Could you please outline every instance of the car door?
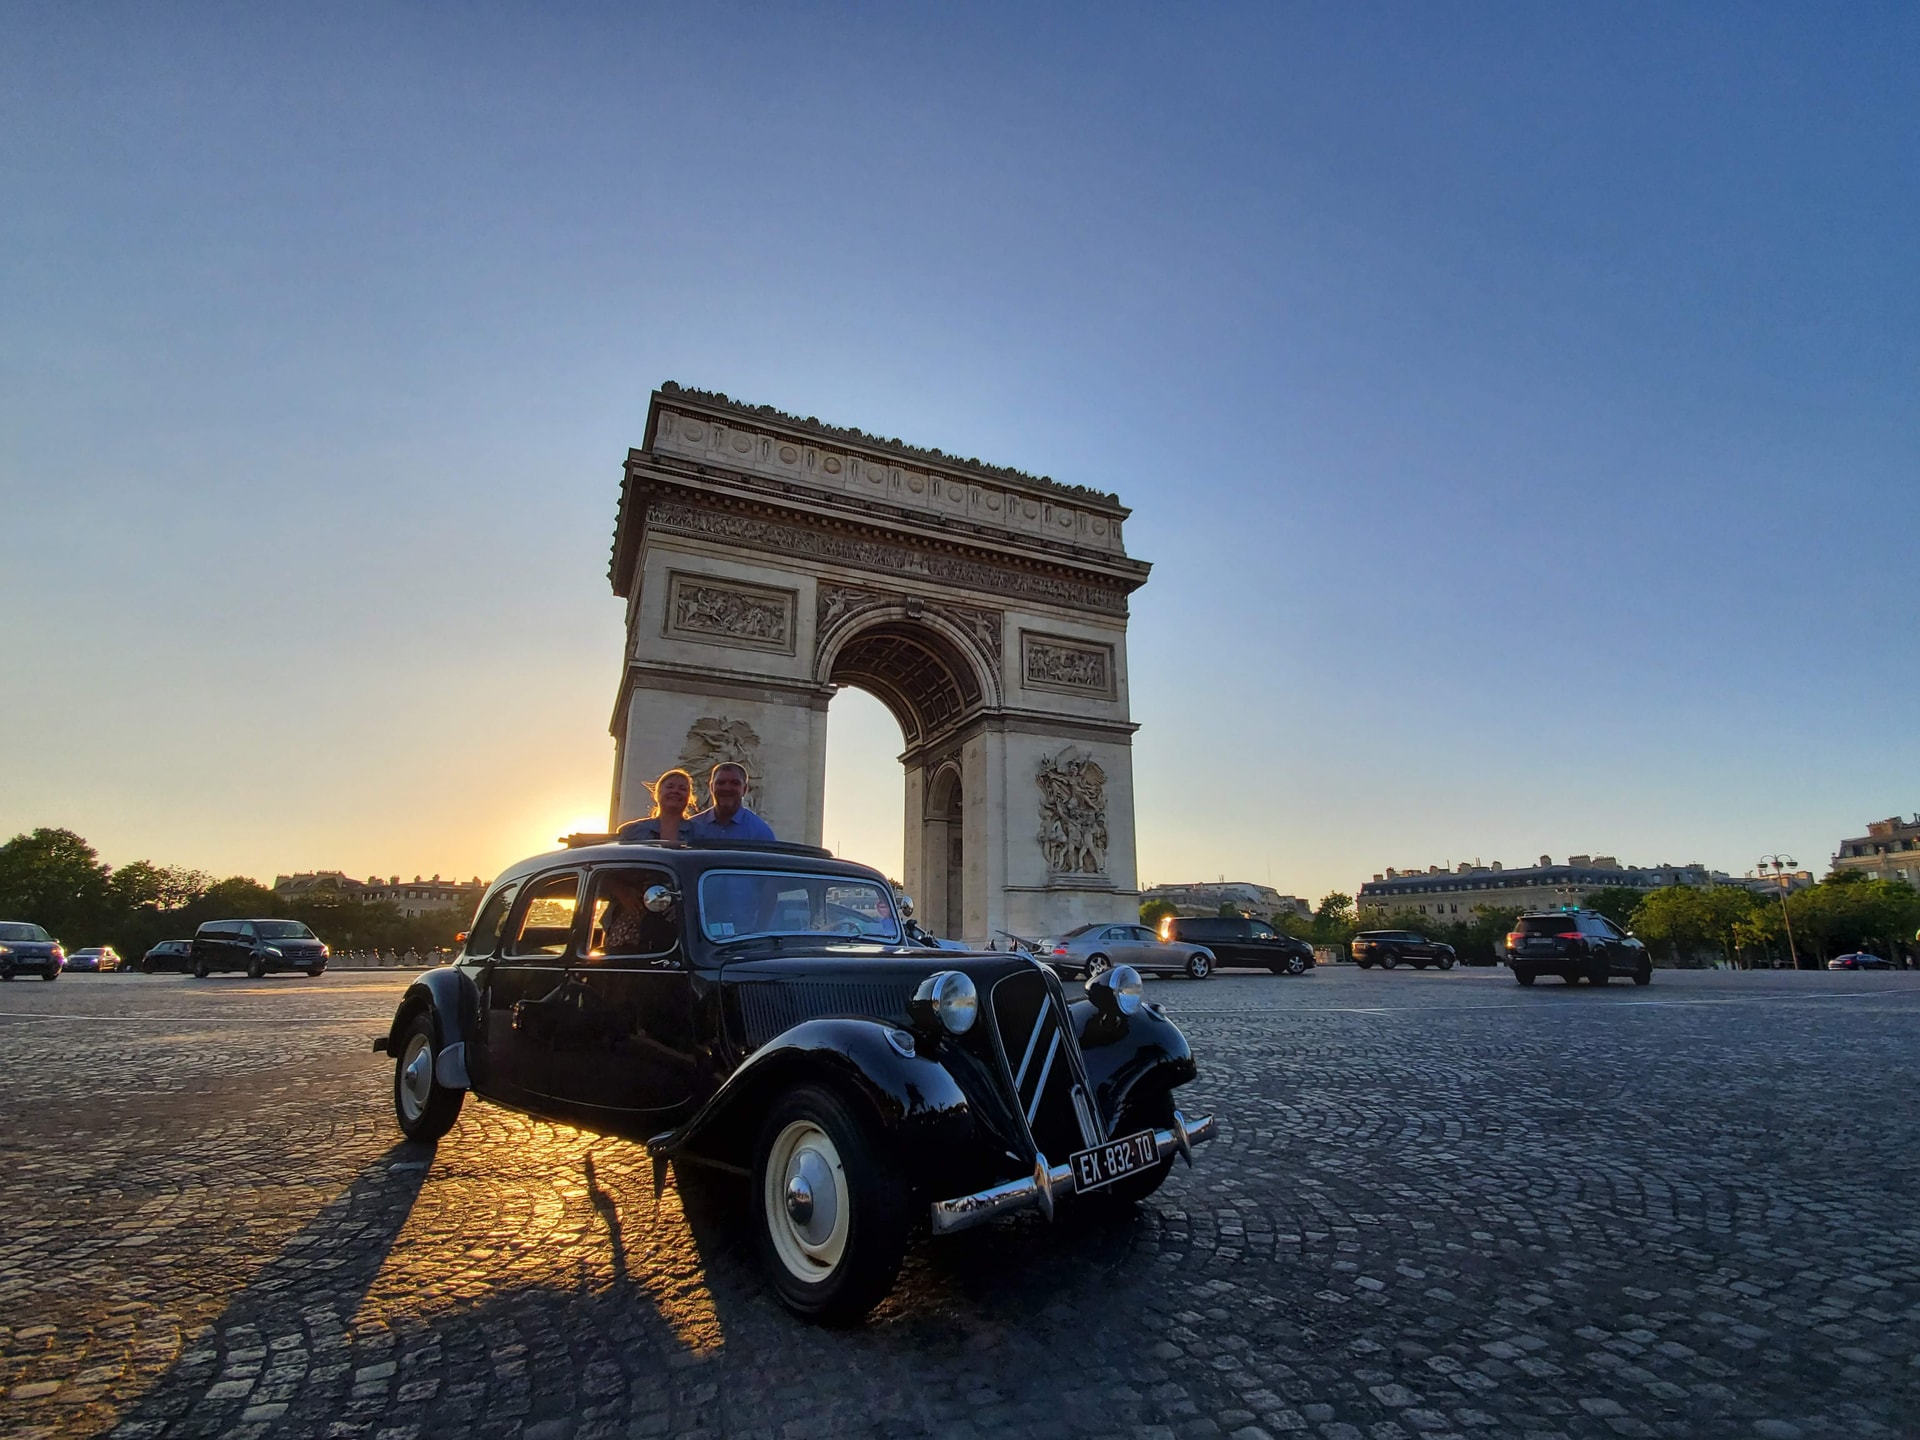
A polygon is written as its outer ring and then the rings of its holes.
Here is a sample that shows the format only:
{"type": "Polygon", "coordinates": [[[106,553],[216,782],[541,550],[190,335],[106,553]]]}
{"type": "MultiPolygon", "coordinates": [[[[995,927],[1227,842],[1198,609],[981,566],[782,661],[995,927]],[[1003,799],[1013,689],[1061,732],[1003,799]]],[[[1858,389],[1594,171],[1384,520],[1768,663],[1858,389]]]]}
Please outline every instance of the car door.
{"type": "Polygon", "coordinates": [[[1620,973],[1631,969],[1629,951],[1625,936],[1603,916],[1594,915],[1583,917],[1583,927],[1589,935],[1593,944],[1603,952],[1610,972],[1620,973]]]}
{"type": "Polygon", "coordinates": [[[1293,949],[1273,926],[1265,922],[1254,921],[1249,923],[1248,952],[1247,964],[1275,969],[1285,969],[1293,949]]]}
{"type": "Polygon", "coordinates": [[[692,1099],[697,1072],[691,977],[681,926],[681,906],[662,914],[647,909],[643,900],[650,887],[675,888],[673,875],[663,869],[627,864],[595,867],[589,878],[589,901],[582,909],[560,988],[542,1004],[553,1009],[550,1097],[601,1125],[664,1116],[692,1099]]]}
{"type": "Polygon", "coordinates": [[[490,1085],[509,1095],[544,1097],[549,1094],[558,1007],[550,1002],[564,981],[582,880],[582,871],[571,867],[534,876],[523,885],[508,914],[497,957],[488,972],[482,999],[490,1085]]]}
{"type": "Polygon", "coordinates": [[[1133,936],[1132,927],[1124,925],[1110,925],[1098,934],[1095,942],[1097,951],[1107,956],[1113,965],[1129,964],[1139,968],[1153,968],[1157,962],[1157,957],[1143,953],[1140,946],[1133,936]]]}
{"type": "Polygon", "coordinates": [[[1130,925],[1122,927],[1125,939],[1117,943],[1124,947],[1126,962],[1141,970],[1166,968],[1173,952],[1161,944],[1152,930],[1144,926],[1130,925]]]}

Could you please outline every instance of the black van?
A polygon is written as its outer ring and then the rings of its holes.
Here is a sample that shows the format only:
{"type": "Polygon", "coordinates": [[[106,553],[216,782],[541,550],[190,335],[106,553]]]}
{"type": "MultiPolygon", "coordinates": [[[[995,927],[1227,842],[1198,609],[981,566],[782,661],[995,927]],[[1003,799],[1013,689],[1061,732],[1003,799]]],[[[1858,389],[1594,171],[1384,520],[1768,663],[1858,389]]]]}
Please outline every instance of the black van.
{"type": "Polygon", "coordinates": [[[1163,917],[1158,933],[1163,941],[1204,945],[1213,952],[1219,964],[1226,966],[1261,967],[1278,974],[1300,975],[1309,971],[1315,964],[1314,948],[1306,941],[1279,932],[1268,922],[1246,918],[1190,917],[1163,917]]]}
{"type": "Polygon", "coordinates": [[[191,971],[199,979],[216,971],[243,970],[256,979],[272,973],[298,970],[316,978],[324,972],[330,951],[305,924],[285,919],[207,921],[198,928],[191,945],[191,971]]]}

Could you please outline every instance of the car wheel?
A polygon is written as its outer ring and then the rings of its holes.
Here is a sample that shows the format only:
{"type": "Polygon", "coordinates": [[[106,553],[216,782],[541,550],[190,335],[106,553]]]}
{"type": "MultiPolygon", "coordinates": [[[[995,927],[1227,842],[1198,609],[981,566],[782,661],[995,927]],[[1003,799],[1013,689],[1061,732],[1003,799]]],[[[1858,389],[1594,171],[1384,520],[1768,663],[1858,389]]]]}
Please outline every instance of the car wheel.
{"type": "Polygon", "coordinates": [[[45,981],[50,982],[56,979],[60,973],[60,967],[50,965],[41,977],[45,981]]]}
{"type": "Polygon", "coordinates": [[[394,1106],[399,1127],[410,1140],[433,1141],[445,1135],[458,1118],[466,1091],[441,1086],[435,1074],[434,1026],[431,1014],[424,1010],[415,1013],[404,1033],[395,1064],[394,1083],[394,1106]]]}
{"type": "Polygon", "coordinates": [[[1651,983],[1652,975],[1652,968],[1649,960],[1643,959],[1639,967],[1633,975],[1633,983],[1638,986],[1645,986],[1651,983]]]}
{"type": "Polygon", "coordinates": [[[202,979],[208,978],[210,971],[207,961],[203,958],[196,958],[193,963],[193,968],[192,972],[195,978],[202,979]]]}
{"type": "Polygon", "coordinates": [[[1360,968],[1364,970],[1372,967],[1373,961],[1369,960],[1358,960],[1354,963],[1360,968]]]}
{"type": "Polygon", "coordinates": [[[315,966],[307,969],[306,973],[310,978],[317,979],[321,977],[325,972],[325,966],[315,966]]]}
{"type": "Polygon", "coordinates": [[[15,978],[14,972],[10,969],[4,971],[0,971],[0,981],[10,982],[15,978]]]}
{"type": "Polygon", "coordinates": [[[1391,970],[1397,968],[1399,957],[1395,953],[1389,952],[1382,956],[1379,962],[1383,969],[1391,970]]]}
{"type": "Polygon", "coordinates": [[[1516,981],[1523,986],[1532,986],[1538,977],[1535,972],[1529,971],[1516,970],[1514,974],[1516,981]]]}
{"type": "Polygon", "coordinates": [[[1587,976],[1590,985],[1597,986],[1604,986],[1608,984],[1610,979],[1610,968],[1607,959],[1603,956],[1590,967],[1587,976]]]}
{"type": "Polygon", "coordinates": [[[1104,973],[1111,968],[1111,960],[1103,954],[1094,954],[1088,958],[1083,972],[1086,979],[1091,979],[1104,973]]]}
{"type": "Polygon", "coordinates": [[[265,978],[267,972],[264,960],[257,956],[250,960],[247,971],[248,976],[253,979],[265,978]]]}
{"type": "Polygon", "coordinates": [[[1204,980],[1212,974],[1213,964],[1212,959],[1202,952],[1194,952],[1187,958],[1185,972],[1189,978],[1196,980],[1204,980]]]}
{"type": "Polygon", "coordinates": [[[1304,957],[1297,954],[1289,956],[1286,968],[1288,974],[1297,976],[1305,973],[1308,967],[1308,960],[1304,957]]]}
{"type": "Polygon", "coordinates": [[[831,1090],[805,1084],[782,1098],[771,1110],[760,1134],[754,1171],[755,1234],[770,1281],[783,1304],[802,1318],[829,1323],[846,1323],[860,1319],[889,1291],[898,1275],[912,1221],[909,1187],[844,1100],[831,1090]]]}
{"type": "Polygon", "coordinates": [[[1443,955],[1438,960],[1438,967],[1444,971],[1452,969],[1456,962],[1455,956],[1451,955],[1443,955]]]}

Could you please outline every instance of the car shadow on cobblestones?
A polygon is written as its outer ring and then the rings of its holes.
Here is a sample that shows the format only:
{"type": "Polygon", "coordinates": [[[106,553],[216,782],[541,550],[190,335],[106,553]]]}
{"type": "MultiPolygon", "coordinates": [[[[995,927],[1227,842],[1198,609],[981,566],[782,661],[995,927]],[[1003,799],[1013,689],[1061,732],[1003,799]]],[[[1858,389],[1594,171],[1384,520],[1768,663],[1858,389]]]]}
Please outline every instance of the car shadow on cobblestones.
{"type": "Polygon", "coordinates": [[[276,1399],[275,1370],[285,1373],[297,1357],[303,1393],[324,1356],[343,1354],[348,1329],[406,1224],[434,1158],[434,1146],[402,1141],[368,1164],[252,1277],[167,1371],[125,1409],[112,1434],[121,1437],[226,1433],[235,1423],[277,1421],[289,1407],[276,1399]]]}

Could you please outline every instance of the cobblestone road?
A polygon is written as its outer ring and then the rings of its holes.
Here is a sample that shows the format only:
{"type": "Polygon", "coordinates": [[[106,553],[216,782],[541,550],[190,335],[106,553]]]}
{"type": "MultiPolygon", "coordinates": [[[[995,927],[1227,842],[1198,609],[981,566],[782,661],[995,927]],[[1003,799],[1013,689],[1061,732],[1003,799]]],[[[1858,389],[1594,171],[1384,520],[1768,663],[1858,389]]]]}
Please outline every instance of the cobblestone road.
{"type": "Polygon", "coordinates": [[[1203,1070],[1192,1099],[1222,1117],[1222,1138],[1130,1220],[1094,1226],[1027,1219],[915,1249],[898,1291],[865,1329],[835,1334],[790,1321],[757,1278],[741,1220],[656,1196],[640,1149],[472,1104],[437,1152],[396,1142],[385,1063],[367,1050],[404,982],[391,974],[333,974],[320,981],[73,976],[0,988],[0,1430],[9,1435],[569,1436],[931,1434],[1391,1437],[1920,1435],[1920,1120],[1912,1103],[1920,976],[1660,973],[1653,988],[1515,987],[1502,971],[1362,973],[1345,967],[1298,980],[1232,976],[1153,987],[1191,1033],[1203,1070]]]}

